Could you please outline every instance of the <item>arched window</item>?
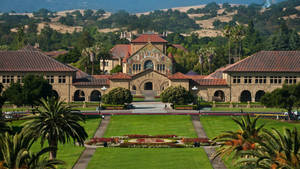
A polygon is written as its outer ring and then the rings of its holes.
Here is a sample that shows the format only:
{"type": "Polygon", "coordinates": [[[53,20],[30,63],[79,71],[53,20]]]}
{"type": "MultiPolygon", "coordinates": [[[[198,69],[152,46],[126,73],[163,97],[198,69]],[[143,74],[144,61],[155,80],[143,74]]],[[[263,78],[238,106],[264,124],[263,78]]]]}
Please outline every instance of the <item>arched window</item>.
{"type": "Polygon", "coordinates": [[[214,97],[213,100],[219,102],[224,102],[225,100],[225,95],[223,91],[222,90],[218,90],[214,93],[214,97]]]}
{"type": "Polygon", "coordinates": [[[144,70],[149,69],[153,69],[154,65],[153,67],[153,62],[151,60],[147,60],[144,64],[144,70]]]}
{"type": "Polygon", "coordinates": [[[52,90],[52,95],[50,96],[57,98],[59,97],[59,95],[57,91],[56,90],[52,90]]]}
{"type": "Polygon", "coordinates": [[[132,90],[136,90],[136,86],[134,84],[132,87],[132,90]]]}
{"type": "Polygon", "coordinates": [[[245,90],[241,93],[240,100],[242,102],[246,102],[250,101],[251,103],[252,99],[250,91],[246,90],[245,90]]]}
{"type": "Polygon", "coordinates": [[[147,82],[146,84],[145,82],[144,89],[145,90],[153,90],[153,86],[152,82],[147,82]]]}
{"type": "Polygon", "coordinates": [[[90,101],[101,101],[101,92],[97,90],[95,90],[91,92],[90,101]]]}
{"type": "Polygon", "coordinates": [[[255,96],[255,102],[260,102],[261,97],[265,95],[265,92],[263,90],[259,90],[259,92],[258,90],[255,96]]]}
{"type": "Polygon", "coordinates": [[[76,92],[75,90],[74,97],[74,101],[85,101],[85,93],[81,90],[77,90],[76,92]]]}

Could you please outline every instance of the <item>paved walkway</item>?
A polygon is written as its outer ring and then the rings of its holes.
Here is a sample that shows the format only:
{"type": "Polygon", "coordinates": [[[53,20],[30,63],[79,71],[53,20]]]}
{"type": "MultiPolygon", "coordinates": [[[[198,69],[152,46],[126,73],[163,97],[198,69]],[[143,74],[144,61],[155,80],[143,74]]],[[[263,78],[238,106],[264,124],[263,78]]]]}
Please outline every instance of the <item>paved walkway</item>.
{"type": "Polygon", "coordinates": [[[134,101],[133,106],[136,108],[132,110],[132,113],[167,113],[167,111],[165,109],[165,104],[160,102],[135,102],[134,101]]]}
{"type": "MultiPolygon", "coordinates": [[[[220,158],[218,157],[214,159],[213,160],[213,155],[215,152],[215,147],[209,146],[203,146],[203,148],[205,151],[211,163],[213,168],[216,169],[226,169],[226,167],[220,158]]],[[[196,132],[198,136],[198,138],[207,138],[207,136],[202,125],[200,121],[199,115],[191,115],[192,121],[193,124],[196,132]]]]}
{"type": "MultiPolygon", "coordinates": [[[[85,148],[85,149],[81,155],[77,162],[74,166],[73,169],[86,169],[88,165],[88,164],[96,150],[96,148],[85,148]]],[[[105,116],[105,117],[101,122],[101,123],[94,136],[95,137],[103,137],[104,134],[106,130],[110,120],[111,116],[105,116]]]]}

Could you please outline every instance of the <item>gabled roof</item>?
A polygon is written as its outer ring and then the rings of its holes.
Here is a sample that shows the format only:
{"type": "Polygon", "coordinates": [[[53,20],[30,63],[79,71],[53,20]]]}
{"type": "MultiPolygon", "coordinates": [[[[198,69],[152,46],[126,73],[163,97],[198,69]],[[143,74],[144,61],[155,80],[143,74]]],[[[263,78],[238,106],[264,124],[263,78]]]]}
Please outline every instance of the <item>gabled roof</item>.
{"type": "Polygon", "coordinates": [[[117,44],[119,45],[115,45],[111,50],[111,53],[113,58],[122,58],[127,57],[125,56],[129,53],[130,55],[131,51],[131,45],[127,44],[117,44]]]}
{"type": "Polygon", "coordinates": [[[56,51],[44,52],[44,54],[51,57],[56,58],[61,55],[69,53],[67,52],[69,51],[62,50],[60,51],[56,51]]]}
{"type": "Polygon", "coordinates": [[[132,78],[134,78],[144,73],[153,72],[154,72],[163,76],[167,77],[168,76],[158,71],[151,69],[147,69],[145,70],[140,72],[136,74],[132,75],[132,78]]]}
{"type": "Polygon", "coordinates": [[[130,75],[123,73],[119,72],[119,73],[114,74],[109,77],[110,80],[130,80],[132,77],[130,75]]]}
{"type": "Polygon", "coordinates": [[[73,83],[74,86],[96,86],[109,85],[109,80],[107,79],[99,79],[92,77],[94,76],[90,76],[85,78],[80,79],[76,79],[73,83]]]}
{"type": "Polygon", "coordinates": [[[28,44],[21,49],[19,50],[24,51],[42,51],[40,49],[36,48],[33,46],[29,44],[28,44]]]}
{"type": "Polygon", "coordinates": [[[220,68],[218,69],[214,72],[205,77],[205,79],[222,79],[223,77],[223,71],[229,67],[230,66],[231,66],[230,64],[229,66],[220,68]]]}
{"type": "Polygon", "coordinates": [[[59,62],[52,58],[40,52],[36,51],[30,51],[22,50],[24,51],[19,50],[21,51],[0,51],[0,71],[12,71],[17,72],[15,71],[22,72],[20,71],[27,72],[62,72],[60,71],[67,72],[75,72],[76,70],[59,62]]]}
{"type": "Polygon", "coordinates": [[[193,80],[201,86],[227,86],[227,83],[225,79],[196,79],[198,80],[193,80]]]}
{"type": "Polygon", "coordinates": [[[238,62],[230,66],[223,71],[225,72],[300,72],[300,51],[261,51],[238,62]]]}
{"type": "MultiPolygon", "coordinates": [[[[128,59],[138,53],[149,45],[151,45],[159,51],[164,55],[166,56],[161,50],[150,42],[148,43],[134,53],[133,54],[127,53],[128,54],[124,57],[122,62],[125,63],[129,60],[128,59]]],[[[170,57],[168,58],[173,59],[173,56],[170,52],[167,57],[170,57]]]]}
{"type": "Polygon", "coordinates": [[[167,41],[160,36],[156,34],[143,34],[141,35],[137,38],[131,41],[133,43],[145,43],[149,42],[158,43],[165,43],[169,42],[167,41]]]}
{"type": "Polygon", "coordinates": [[[180,72],[178,72],[174,74],[169,76],[168,78],[172,80],[185,80],[192,79],[188,76],[187,76],[180,72]]]}

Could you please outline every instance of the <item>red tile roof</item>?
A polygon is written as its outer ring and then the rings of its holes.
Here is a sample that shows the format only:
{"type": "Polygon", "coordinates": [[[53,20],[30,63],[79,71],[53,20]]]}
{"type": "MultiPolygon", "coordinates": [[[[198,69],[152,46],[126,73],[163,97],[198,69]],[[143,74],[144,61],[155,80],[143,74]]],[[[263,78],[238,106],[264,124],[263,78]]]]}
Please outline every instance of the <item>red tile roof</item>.
{"type": "Polygon", "coordinates": [[[300,51],[261,51],[238,62],[228,67],[223,71],[225,72],[300,72],[300,51]]]}
{"type": "Polygon", "coordinates": [[[172,80],[179,80],[188,79],[192,79],[188,76],[187,76],[180,72],[178,72],[174,74],[169,76],[168,78],[172,80]]]}
{"type": "Polygon", "coordinates": [[[188,50],[181,45],[179,44],[172,44],[172,46],[185,52],[188,52],[188,50]]]}
{"type": "Polygon", "coordinates": [[[77,80],[73,82],[73,85],[76,86],[96,86],[109,85],[109,80],[107,79],[97,79],[90,77],[89,78],[79,79],[75,79],[77,80]]]}
{"type": "Polygon", "coordinates": [[[130,80],[132,77],[130,75],[123,73],[118,73],[111,75],[109,78],[109,79],[114,80],[130,80]]]}
{"type": "Polygon", "coordinates": [[[141,35],[137,38],[131,41],[133,43],[145,43],[149,42],[160,43],[165,43],[169,42],[167,41],[158,35],[156,34],[143,34],[141,35]]]}
{"type": "Polygon", "coordinates": [[[199,79],[194,81],[196,82],[201,86],[227,86],[227,83],[225,79],[199,79]]]}
{"type": "Polygon", "coordinates": [[[93,78],[98,79],[108,79],[112,76],[110,75],[93,75],[92,74],[93,78]]]}
{"type": "Polygon", "coordinates": [[[55,58],[59,56],[60,55],[66,54],[69,52],[67,51],[51,51],[49,52],[44,52],[45,55],[55,58]]]}
{"type": "Polygon", "coordinates": [[[206,78],[208,76],[202,75],[185,75],[187,76],[191,79],[195,80],[202,79],[206,78]]]}
{"type": "Polygon", "coordinates": [[[111,53],[113,58],[122,58],[127,57],[125,56],[129,53],[130,55],[131,51],[131,45],[127,44],[117,44],[119,45],[115,45],[111,50],[111,53]]]}
{"type": "Polygon", "coordinates": [[[22,72],[20,71],[27,72],[62,72],[60,71],[67,72],[75,72],[76,70],[59,62],[52,58],[40,52],[36,51],[23,51],[19,50],[21,51],[0,51],[0,71],[7,71],[22,72]]]}

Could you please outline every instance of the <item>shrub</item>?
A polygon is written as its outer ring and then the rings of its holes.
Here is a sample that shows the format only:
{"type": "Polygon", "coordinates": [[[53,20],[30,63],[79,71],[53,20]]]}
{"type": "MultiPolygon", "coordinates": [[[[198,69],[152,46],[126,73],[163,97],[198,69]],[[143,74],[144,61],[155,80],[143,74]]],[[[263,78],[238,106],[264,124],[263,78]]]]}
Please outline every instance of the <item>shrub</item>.
{"type": "Polygon", "coordinates": [[[124,105],[126,103],[128,104],[132,102],[133,101],[133,97],[129,89],[126,89],[124,88],[119,87],[117,88],[112,89],[109,93],[104,95],[103,98],[103,102],[106,104],[120,105],[124,105]]]}
{"type": "Polygon", "coordinates": [[[187,91],[184,87],[180,86],[174,87],[171,86],[162,92],[160,96],[161,96],[162,102],[167,103],[172,103],[178,105],[185,105],[193,102],[194,100],[194,98],[190,91],[187,91]]]}

